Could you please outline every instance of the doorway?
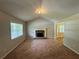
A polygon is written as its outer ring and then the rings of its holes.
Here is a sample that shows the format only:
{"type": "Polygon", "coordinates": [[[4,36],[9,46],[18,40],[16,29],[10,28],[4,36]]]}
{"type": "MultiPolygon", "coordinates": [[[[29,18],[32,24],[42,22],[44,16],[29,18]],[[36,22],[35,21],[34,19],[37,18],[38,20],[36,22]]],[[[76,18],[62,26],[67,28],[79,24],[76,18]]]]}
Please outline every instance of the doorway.
{"type": "Polygon", "coordinates": [[[56,26],[56,39],[61,41],[62,42],[63,42],[64,36],[64,23],[57,23],[56,26]]]}

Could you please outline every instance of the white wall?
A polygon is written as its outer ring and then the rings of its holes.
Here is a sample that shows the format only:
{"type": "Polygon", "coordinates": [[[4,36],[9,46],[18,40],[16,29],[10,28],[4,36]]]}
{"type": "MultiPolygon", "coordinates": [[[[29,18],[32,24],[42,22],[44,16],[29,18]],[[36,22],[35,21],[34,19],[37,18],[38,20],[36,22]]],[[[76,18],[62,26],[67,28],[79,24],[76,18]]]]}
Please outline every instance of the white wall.
{"type": "Polygon", "coordinates": [[[38,18],[34,20],[29,22],[28,25],[28,32],[31,38],[36,38],[35,34],[35,30],[39,30],[38,29],[42,30],[46,30],[47,27],[47,36],[45,37],[49,38],[53,38],[54,36],[54,22],[50,21],[50,19],[40,18],[38,18]]]}
{"type": "Polygon", "coordinates": [[[66,19],[64,19],[68,21],[64,21],[64,25],[65,29],[64,36],[65,37],[64,41],[64,45],[72,50],[78,54],[79,54],[79,14],[75,15],[66,19]]]}
{"type": "MultiPolygon", "coordinates": [[[[25,32],[24,32],[23,36],[20,37],[14,40],[11,40],[11,36],[10,33],[11,35],[10,30],[10,22],[12,22],[21,23],[25,25],[25,23],[23,21],[19,20],[7,15],[7,14],[4,13],[0,11],[0,59],[4,57],[13,49],[22,42],[25,38],[25,32]]],[[[24,29],[25,31],[25,26],[24,25],[24,29]]]]}

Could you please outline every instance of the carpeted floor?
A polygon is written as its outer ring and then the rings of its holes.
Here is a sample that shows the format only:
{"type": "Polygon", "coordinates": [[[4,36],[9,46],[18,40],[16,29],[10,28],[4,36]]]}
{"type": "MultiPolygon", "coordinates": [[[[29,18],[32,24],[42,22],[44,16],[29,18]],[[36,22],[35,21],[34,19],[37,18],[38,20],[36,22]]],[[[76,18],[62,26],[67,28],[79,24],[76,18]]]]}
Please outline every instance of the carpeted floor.
{"type": "Polygon", "coordinates": [[[79,55],[77,55],[77,54],[73,52],[69,49],[64,46],[63,47],[63,43],[62,45],[63,41],[64,40],[60,39],[55,40],[57,39],[36,39],[32,40],[27,40],[25,41],[12,52],[7,56],[3,59],[79,59],[79,55]]]}

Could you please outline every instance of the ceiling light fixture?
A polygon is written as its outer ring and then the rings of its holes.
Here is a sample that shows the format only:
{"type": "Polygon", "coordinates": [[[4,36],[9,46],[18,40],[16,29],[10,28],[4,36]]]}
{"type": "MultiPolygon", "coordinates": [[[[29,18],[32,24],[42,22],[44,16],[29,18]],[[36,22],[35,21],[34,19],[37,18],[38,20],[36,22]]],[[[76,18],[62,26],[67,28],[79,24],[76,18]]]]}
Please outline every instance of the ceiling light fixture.
{"type": "Polygon", "coordinates": [[[38,8],[37,8],[35,12],[37,14],[45,14],[46,13],[46,9],[42,7],[38,8]]]}
{"type": "Polygon", "coordinates": [[[35,13],[38,14],[46,14],[46,10],[42,5],[43,0],[37,0],[41,3],[40,4],[38,8],[36,8],[35,13]]]}

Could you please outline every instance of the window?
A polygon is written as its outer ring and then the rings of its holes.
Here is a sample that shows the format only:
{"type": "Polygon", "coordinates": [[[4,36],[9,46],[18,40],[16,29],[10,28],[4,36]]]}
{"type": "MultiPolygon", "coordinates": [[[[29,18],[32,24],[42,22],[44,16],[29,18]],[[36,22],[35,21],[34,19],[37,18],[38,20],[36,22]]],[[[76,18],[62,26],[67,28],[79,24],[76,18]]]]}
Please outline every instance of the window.
{"type": "Polygon", "coordinates": [[[64,25],[62,23],[60,26],[60,32],[64,32],[64,25]]]}
{"type": "Polygon", "coordinates": [[[10,23],[11,27],[11,39],[14,39],[19,37],[23,35],[23,24],[14,23],[10,23]]]}

